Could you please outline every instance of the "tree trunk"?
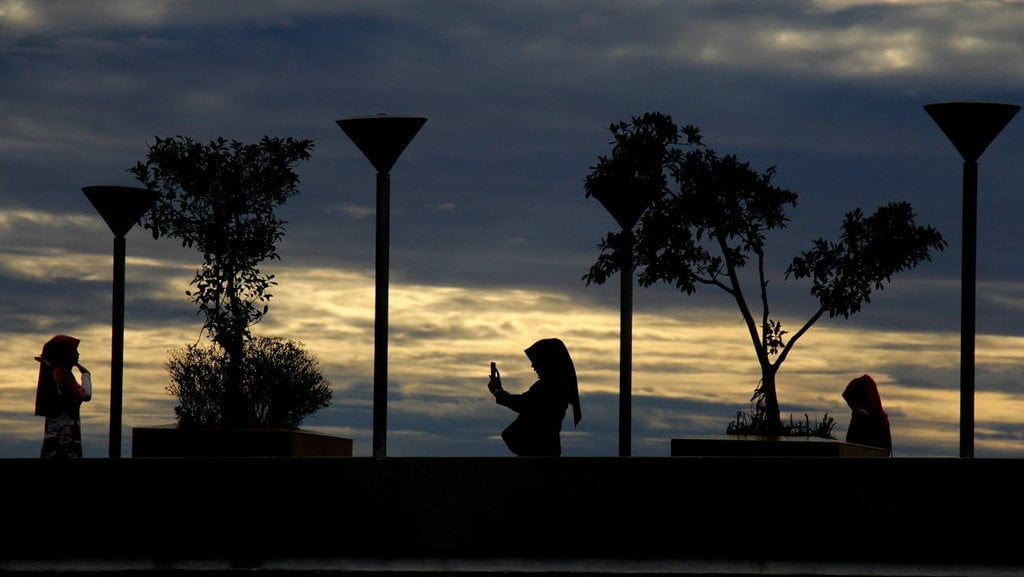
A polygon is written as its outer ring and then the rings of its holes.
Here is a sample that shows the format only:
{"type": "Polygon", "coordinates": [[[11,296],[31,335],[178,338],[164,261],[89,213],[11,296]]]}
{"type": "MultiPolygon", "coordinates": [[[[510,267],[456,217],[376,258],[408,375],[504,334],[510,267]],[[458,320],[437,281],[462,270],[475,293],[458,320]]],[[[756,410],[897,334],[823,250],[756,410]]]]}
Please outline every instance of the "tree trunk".
{"type": "Polygon", "coordinates": [[[226,350],[228,359],[225,407],[225,421],[228,426],[237,427],[246,425],[246,409],[242,391],[243,357],[244,353],[242,340],[231,334],[231,338],[226,350]]]}
{"type": "Polygon", "coordinates": [[[226,294],[230,315],[227,325],[227,332],[224,336],[224,346],[228,359],[225,407],[225,421],[228,426],[239,427],[247,425],[248,413],[243,393],[243,380],[244,348],[247,326],[242,317],[240,304],[239,287],[236,282],[237,268],[232,260],[225,265],[227,283],[226,294]]]}
{"type": "Polygon", "coordinates": [[[777,367],[773,366],[762,366],[762,381],[759,390],[762,396],[765,414],[768,424],[769,432],[773,434],[780,434],[783,430],[781,419],[781,413],[777,398],[776,381],[777,367]]]}

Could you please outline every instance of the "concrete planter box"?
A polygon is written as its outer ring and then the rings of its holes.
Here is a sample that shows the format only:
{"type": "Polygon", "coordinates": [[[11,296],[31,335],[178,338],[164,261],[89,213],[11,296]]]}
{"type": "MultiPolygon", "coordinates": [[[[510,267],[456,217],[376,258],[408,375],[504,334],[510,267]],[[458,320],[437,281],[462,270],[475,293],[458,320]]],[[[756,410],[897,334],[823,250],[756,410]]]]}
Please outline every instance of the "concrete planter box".
{"type": "Polygon", "coordinates": [[[757,457],[856,457],[887,458],[888,454],[884,449],[818,437],[790,436],[721,435],[715,436],[671,439],[671,456],[699,456],[732,457],[744,456],[757,457]]]}
{"type": "Polygon", "coordinates": [[[132,457],[352,457],[352,440],[309,431],[273,428],[226,429],[220,428],[181,428],[174,424],[162,426],[132,428],[132,457]]]}

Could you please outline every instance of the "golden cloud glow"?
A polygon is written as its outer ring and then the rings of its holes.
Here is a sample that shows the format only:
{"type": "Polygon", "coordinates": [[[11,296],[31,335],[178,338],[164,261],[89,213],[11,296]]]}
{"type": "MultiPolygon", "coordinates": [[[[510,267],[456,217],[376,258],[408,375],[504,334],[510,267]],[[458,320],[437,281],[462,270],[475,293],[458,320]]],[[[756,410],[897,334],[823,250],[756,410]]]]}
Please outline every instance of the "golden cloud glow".
{"type": "Polygon", "coordinates": [[[861,6],[882,5],[908,6],[921,5],[937,5],[954,3],[954,0],[814,0],[813,4],[816,8],[829,11],[838,11],[861,6]]]}
{"type": "Polygon", "coordinates": [[[922,63],[924,51],[920,34],[910,30],[882,31],[857,26],[844,30],[830,30],[810,29],[806,30],[786,29],[765,32],[761,37],[760,48],[784,58],[798,58],[797,62],[812,63],[816,61],[829,62],[832,73],[859,74],[893,72],[918,66],[922,63]]]}
{"type": "MultiPolygon", "coordinates": [[[[566,342],[576,362],[583,395],[618,394],[619,311],[595,307],[572,295],[521,290],[442,287],[397,283],[389,290],[389,388],[395,410],[457,420],[471,414],[495,414],[484,388],[489,361],[497,361],[508,390],[524,390],[535,378],[522,350],[539,338],[558,336],[566,342]]],[[[958,335],[868,331],[826,325],[814,328],[799,344],[778,377],[782,407],[807,407],[813,420],[830,413],[844,432],[848,410],[839,395],[849,380],[866,372],[875,376],[892,420],[896,450],[912,454],[917,446],[945,446],[950,457],[956,454],[958,428],[958,335]],[[941,382],[901,382],[913,367],[941,382]]],[[[639,311],[634,314],[633,395],[717,405],[716,413],[683,415],[657,410],[633,416],[665,437],[637,439],[638,446],[667,444],[679,431],[681,417],[723,433],[725,424],[746,404],[760,376],[746,332],[732,312],[681,307],[672,317],[639,311]]],[[[315,356],[337,392],[333,404],[369,407],[373,367],[374,292],[372,275],[324,269],[288,269],[274,297],[270,315],[253,330],[256,334],[297,339],[315,356]]],[[[140,326],[128,319],[125,342],[125,427],[173,423],[173,400],[165,393],[167,352],[198,340],[199,322],[194,316],[160,326],[140,326]]],[[[41,420],[30,415],[37,368],[32,358],[50,334],[0,334],[11,345],[0,352],[0,360],[7,369],[0,384],[0,430],[5,438],[36,439],[39,435],[41,420]]],[[[1024,397],[979,389],[975,399],[979,450],[1024,454],[1024,441],[986,432],[1024,429],[1024,397]]],[[[107,429],[110,327],[100,324],[81,331],[83,362],[95,371],[96,399],[83,409],[84,427],[94,435],[107,429]]],[[[977,365],[991,371],[1020,366],[1024,351],[1024,338],[982,335],[978,339],[977,365]]],[[[318,431],[353,433],[349,423],[323,423],[318,431]]],[[[589,422],[615,422],[615,415],[590,414],[589,422]]],[[[421,431],[422,436],[445,435],[445,431],[421,431]]]]}
{"type": "Polygon", "coordinates": [[[72,226],[85,228],[96,225],[96,218],[83,215],[67,214],[57,214],[50,212],[27,210],[0,210],[0,232],[8,232],[19,226],[38,226],[46,228],[52,228],[66,226],[72,226]]]}
{"type": "Polygon", "coordinates": [[[36,19],[36,15],[31,6],[26,2],[22,0],[4,0],[0,5],[0,21],[6,24],[20,27],[32,24],[36,19]]]}

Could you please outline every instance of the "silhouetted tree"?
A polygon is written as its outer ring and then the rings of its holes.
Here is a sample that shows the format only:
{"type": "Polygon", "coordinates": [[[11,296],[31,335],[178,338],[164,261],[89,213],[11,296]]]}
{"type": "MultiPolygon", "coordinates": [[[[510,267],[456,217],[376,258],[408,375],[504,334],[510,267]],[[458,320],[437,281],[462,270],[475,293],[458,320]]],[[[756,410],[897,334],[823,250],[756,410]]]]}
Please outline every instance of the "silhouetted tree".
{"type": "MultiPolygon", "coordinates": [[[[328,406],[332,397],[331,384],[323,377],[316,359],[304,350],[301,343],[283,338],[255,337],[245,342],[245,362],[241,389],[245,413],[244,420],[247,425],[297,429],[305,418],[328,406]]],[[[187,426],[203,426],[218,425],[224,423],[223,400],[226,387],[226,356],[220,347],[191,345],[172,351],[167,367],[172,381],[167,389],[178,401],[175,411],[179,424],[187,426]]]]}
{"type": "Polygon", "coordinates": [[[143,219],[143,226],[157,238],[165,236],[181,239],[183,246],[197,249],[203,256],[203,263],[191,283],[195,290],[187,292],[205,317],[203,328],[225,352],[227,360],[223,410],[226,425],[244,425],[245,413],[242,385],[245,341],[250,337],[250,326],[260,321],[269,309],[269,288],[275,284],[273,275],[262,273],[258,266],[266,260],[279,258],[275,245],[283,236],[285,222],[276,216],[275,210],[297,192],[299,178],[293,168],[296,162],[309,159],[313,141],[264,137],[254,145],[219,138],[204,144],[187,137],[159,138],[149,147],[145,162],[139,162],[128,170],[141,182],[161,195],[153,209],[143,219]]]}
{"type": "MultiPolygon", "coordinates": [[[[845,214],[838,241],[815,240],[811,249],[794,258],[784,273],[786,278],[811,279],[811,292],[820,306],[791,336],[770,311],[766,262],[767,232],[787,226],[787,208],[796,206],[798,194],[773,184],[774,166],[760,173],[733,155],[721,156],[704,144],[699,129],[693,126],[678,127],[668,115],[652,112],[610,126],[614,139],[611,156],[601,156],[584,182],[587,196],[644,194],[654,198],[636,226],[633,256],[640,286],[648,287],[658,282],[670,283],[685,294],[693,294],[700,285],[718,288],[734,299],[753,344],[762,375],[752,399],[764,414],[770,431],[783,431],[775,376],[799,339],[824,315],[848,317],[859,311],[874,290],[882,290],[895,273],[913,268],[947,245],[937,229],[916,225],[910,203],[890,202],[866,217],[859,207],[845,214]],[[752,262],[756,268],[757,312],[742,289],[740,270],[752,262]],[[651,196],[652,182],[659,191],[651,196]]],[[[599,243],[601,254],[582,280],[602,285],[615,271],[620,273],[625,232],[610,232],[599,243]]]]}

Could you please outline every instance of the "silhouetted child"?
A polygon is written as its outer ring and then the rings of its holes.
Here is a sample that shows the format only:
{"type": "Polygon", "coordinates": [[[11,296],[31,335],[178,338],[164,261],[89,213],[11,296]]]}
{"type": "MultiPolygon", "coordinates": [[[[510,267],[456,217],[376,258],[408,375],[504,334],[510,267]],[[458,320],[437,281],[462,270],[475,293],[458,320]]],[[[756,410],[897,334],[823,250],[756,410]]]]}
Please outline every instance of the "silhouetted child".
{"type": "Polygon", "coordinates": [[[518,416],[502,433],[502,437],[509,449],[518,456],[557,456],[561,455],[560,436],[561,427],[568,406],[572,404],[574,427],[581,421],[581,411],[576,373],[573,362],[563,342],[557,338],[541,339],[525,350],[539,379],[523,394],[511,394],[502,389],[500,377],[493,362],[488,388],[495,398],[496,402],[517,412],[518,416]]]}
{"type": "Polygon", "coordinates": [[[44,344],[41,355],[34,358],[39,364],[35,409],[35,415],[45,417],[43,441],[40,458],[49,459],[82,458],[82,442],[80,416],[80,406],[91,399],[92,388],[90,371],[79,363],[78,339],[67,335],[56,335],[44,344]],[[82,374],[82,384],[77,381],[72,370],[77,367],[82,374]]]}
{"type": "Polygon", "coordinates": [[[890,427],[887,414],[883,409],[876,382],[866,374],[852,380],[847,386],[842,395],[852,411],[851,419],[846,438],[847,442],[882,448],[892,455],[892,445],[890,427]]]}

